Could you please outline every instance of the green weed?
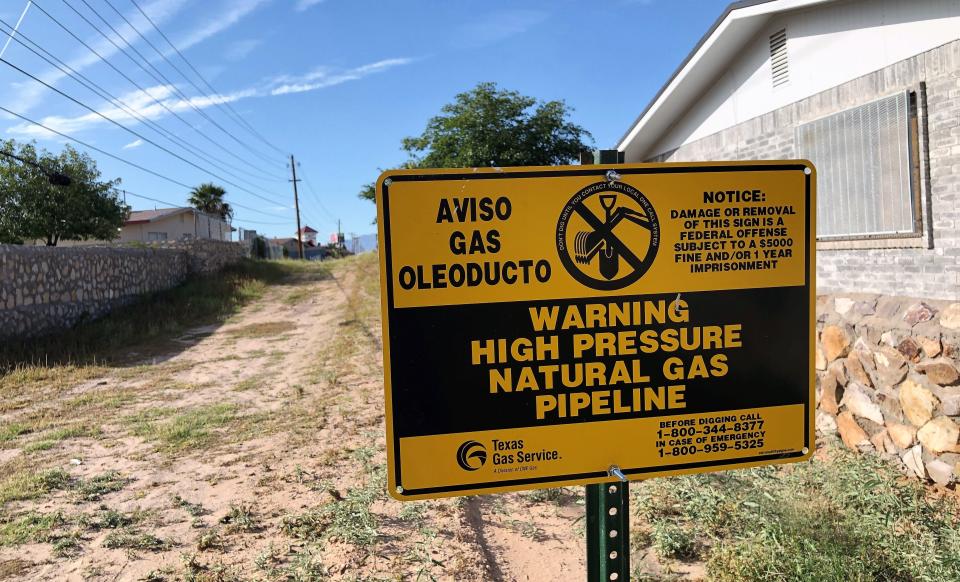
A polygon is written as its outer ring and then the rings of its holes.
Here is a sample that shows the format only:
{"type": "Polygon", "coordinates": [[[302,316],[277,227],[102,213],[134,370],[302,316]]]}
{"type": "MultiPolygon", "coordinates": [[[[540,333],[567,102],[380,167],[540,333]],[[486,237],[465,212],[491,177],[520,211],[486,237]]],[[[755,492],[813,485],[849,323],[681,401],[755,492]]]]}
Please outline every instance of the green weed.
{"type": "Polygon", "coordinates": [[[213,436],[212,431],[229,423],[236,418],[236,407],[231,404],[215,404],[190,409],[178,414],[176,410],[166,409],[148,409],[127,419],[127,423],[131,426],[134,434],[149,440],[157,441],[164,447],[170,450],[179,450],[200,447],[210,442],[213,436]]]}
{"type": "Polygon", "coordinates": [[[706,561],[710,579],[725,582],[739,580],[815,580],[819,581],[874,580],[960,580],[960,535],[957,528],[960,509],[953,498],[930,499],[921,483],[903,478],[881,459],[832,446],[829,459],[819,458],[803,464],[650,480],[635,488],[634,508],[650,523],[652,543],[662,557],[684,559],[697,555],[706,561]]]}
{"type": "Polygon", "coordinates": [[[103,547],[110,549],[121,549],[147,551],[155,552],[164,551],[171,547],[171,543],[151,534],[128,530],[112,532],[103,540],[103,547]]]}

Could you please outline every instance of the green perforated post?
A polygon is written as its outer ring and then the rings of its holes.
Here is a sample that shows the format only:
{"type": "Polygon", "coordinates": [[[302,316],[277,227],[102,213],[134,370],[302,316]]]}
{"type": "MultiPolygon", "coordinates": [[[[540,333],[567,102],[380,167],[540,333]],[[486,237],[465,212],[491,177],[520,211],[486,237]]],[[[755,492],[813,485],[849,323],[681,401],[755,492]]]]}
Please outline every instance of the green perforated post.
{"type": "MultiPolygon", "coordinates": [[[[588,582],[628,581],[630,577],[629,512],[629,483],[625,480],[618,480],[614,482],[586,486],[586,530],[587,576],[588,582]]],[[[581,156],[581,164],[616,164],[624,162],[624,153],[617,150],[600,150],[591,152],[584,152],[581,156]]],[[[612,479],[623,478],[618,468],[611,468],[612,479]]]]}

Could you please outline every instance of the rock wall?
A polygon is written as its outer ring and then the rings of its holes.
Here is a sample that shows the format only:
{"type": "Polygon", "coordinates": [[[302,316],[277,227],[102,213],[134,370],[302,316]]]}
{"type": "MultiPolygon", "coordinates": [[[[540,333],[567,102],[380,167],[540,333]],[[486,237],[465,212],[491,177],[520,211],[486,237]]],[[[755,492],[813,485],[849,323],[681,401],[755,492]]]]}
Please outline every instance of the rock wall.
{"type": "Polygon", "coordinates": [[[960,303],[921,300],[875,295],[820,295],[817,305],[818,336],[816,357],[817,379],[817,431],[822,434],[838,434],[846,446],[855,450],[876,452],[901,466],[905,473],[946,485],[960,476],[960,357],[960,303]]]}
{"type": "Polygon", "coordinates": [[[209,274],[238,261],[249,253],[248,245],[217,241],[198,240],[184,242],[129,246],[113,245],[70,247],[52,247],[0,245],[0,340],[10,340],[40,335],[68,328],[80,322],[97,318],[145,293],[167,289],[182,283],[191,274],[209,274]]]}

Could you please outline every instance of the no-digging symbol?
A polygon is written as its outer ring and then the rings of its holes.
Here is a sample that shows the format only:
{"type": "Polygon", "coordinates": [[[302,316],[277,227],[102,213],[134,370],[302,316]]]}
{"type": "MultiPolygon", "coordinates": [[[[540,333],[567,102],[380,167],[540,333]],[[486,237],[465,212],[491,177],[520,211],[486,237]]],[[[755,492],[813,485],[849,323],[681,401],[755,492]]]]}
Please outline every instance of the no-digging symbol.
{"type": "Polygon", "coordinates": [[[803,460],[813,450],[814,174],[807,161],[776,162],[672,164],[453,170],[404,170],[385,172],[378,182],[377,195],[381,269],[389,491],[404,500],[605,482],[614,464],[630,479],[803,460]]]}
{"type": "Polygon", "coordinates": [[[660,232],[656,212],[646,197],[636,189],[621,182],[599,182],[588,186],[576,193],[562,210],[557,227],[557,249],[563,265],[576,280],[594,289],[612,290],[624,288],[642,277],[655,258],[659,244],[660,232]]]}

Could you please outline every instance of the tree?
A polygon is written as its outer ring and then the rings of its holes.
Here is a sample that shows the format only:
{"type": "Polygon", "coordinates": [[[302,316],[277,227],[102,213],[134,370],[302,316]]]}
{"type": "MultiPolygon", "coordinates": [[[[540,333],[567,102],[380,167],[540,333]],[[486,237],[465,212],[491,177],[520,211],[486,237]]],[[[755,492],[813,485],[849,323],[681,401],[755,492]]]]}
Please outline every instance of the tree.
{"type": "MultiPolygon", "coordinates": [[[[578,159],[580,152],[591,148],[584,142],[593,140],[590,132],[566,119],[572,111],[563,101],[539,101],[516,92],[498,88],[496,84],[488,82],[479,84],[470,91],[458,94],[454,102],[443,106],[440,114],[430,119],[421,136],[403,138],[402,147],[411,157],[405,166],[422,168],[541,165],[545,166],[569,163],[578,159]]],[[[362,187],[359,197],[374,200],[375,185],[368,184],[362,187]]]]}
{"type": "Polygon", "coordinates": [[[224,200],[226,193],[225,189],[213,183],[204,183],[192,189],[189,199],[190,204],[199,211],[227,220],[231,219],[233,215],[233,210],[229,203],[224,200]]]}
{"type": "Polygon", "coordinates": [[[56,246],[60,240],[116,239],[130,209],[120,201],[116,188],[121,180],[101,181],[101,174],[92,158],[67,145],[59,155],[54,155],[31,144],[18,144],[11,139],[0,144],[4,151],[14,154],[22,160],[0,156],[0,243],[20,243],[31,240],[44,240],[48,246],[56,246]],[[60,174],[70,177],[69,185],[56,185],[51,182],[51,175],[60,174]]]}

